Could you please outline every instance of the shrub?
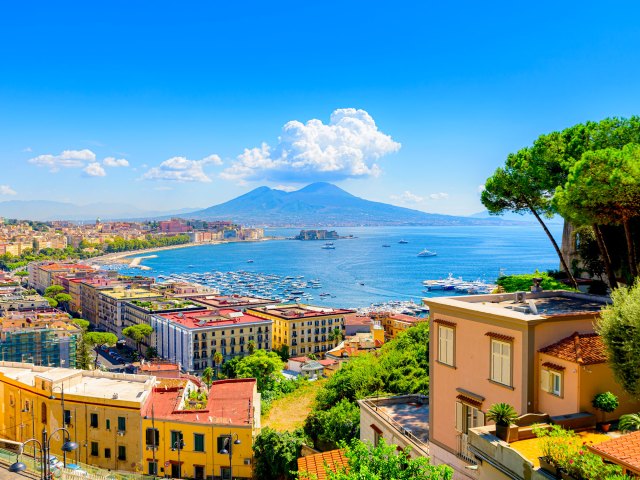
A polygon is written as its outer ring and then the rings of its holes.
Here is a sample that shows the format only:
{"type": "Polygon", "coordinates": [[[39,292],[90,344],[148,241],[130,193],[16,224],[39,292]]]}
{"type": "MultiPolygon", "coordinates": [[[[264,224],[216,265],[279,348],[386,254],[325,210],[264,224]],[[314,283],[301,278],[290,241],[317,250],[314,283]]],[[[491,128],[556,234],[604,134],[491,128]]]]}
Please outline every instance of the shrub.
{"type": "Polygon", "coordinates": [[[616,395],[610,392],[598,393],[600,394],[595,395],[592,401],[592,406],[596,409],[606,413],[610,413],[614,411],[619,405],[618,399],[616,395]]]}
{"type": "Polygon", "coordinates": [[[487,419],[496,423],[496,425],[505,426],[509,426],[515,421],[518,416],[513,406],[507,403],[498,403],[491,406],[487,413],[487,419]]]}

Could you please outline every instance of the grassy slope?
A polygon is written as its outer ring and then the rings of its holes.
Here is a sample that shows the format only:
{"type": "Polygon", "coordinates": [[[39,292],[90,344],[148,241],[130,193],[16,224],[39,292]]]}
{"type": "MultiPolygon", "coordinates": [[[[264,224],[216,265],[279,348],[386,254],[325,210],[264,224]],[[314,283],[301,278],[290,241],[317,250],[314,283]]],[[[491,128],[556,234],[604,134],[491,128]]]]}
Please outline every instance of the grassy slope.
{"type": "Polygon", "coordinates": [[[262,418],[262,427],[270,427],[278,431],[291,431],[303,425],[306,418],[311,411],[317,392],[327,379],[323,379],[317,381],[311,382],[295,391],[279,399],[275,400],[268,414],[262,418]]]}

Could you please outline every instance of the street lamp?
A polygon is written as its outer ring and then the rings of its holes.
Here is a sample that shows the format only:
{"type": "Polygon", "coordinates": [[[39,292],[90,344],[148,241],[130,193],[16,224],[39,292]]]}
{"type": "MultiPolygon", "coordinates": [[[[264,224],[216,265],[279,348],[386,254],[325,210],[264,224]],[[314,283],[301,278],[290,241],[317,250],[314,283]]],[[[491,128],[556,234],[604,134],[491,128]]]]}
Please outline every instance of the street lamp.
{"type": "Polygon", "coordinates": [[[182,449],[183,449],[185,445],[181,434],[179,438],[179,439],[174,442],[172,449],[172,451],[176,451],[177,449],[178,455],[178,478],[182,478],[181,473],[181,464],[180,453],[182,449]]]}
{"type": "MultiPolygon", "coordinates": [[[[56,388],[60,388],[61,394],[62,421],[63,428],[64,427],[66,427],[65,417],[64,398],[64,385],[59,385],[61,386],[52,386],[51,390],[51,394],[49,397],[50,400],[55,400],[56,398],[54,394],[54,392],[56,388]]],[[[66,469],[66,453],[67,452],[63,451],[63,464],[66,469]]]]}
{"type": "Polygon", "coordinates": [[[233,449],[231,444],[231,440],[235,435],[234,445],[239,445],[242,443],[239,438],[237,434],[230,432],[229,436],[225,440],[223,447],[218,453],[229,456],[229,460],[230,464],[229,469],[229,476],[230,480],[234,479],[233,478],[232,471],[232,461],[233,449]]]}
{"type": "MultiPolygon", "coordinates": [[[[40,476],[41,480],[50,480],[52,477],[49,461],[50,455],[51,440],[56,433],[60,431],[65,432],[69,439],[63,443],[61,449],[64,453],[71,452],[77,449],[78,445],[74,442],[70,441],[70,434],[66,428],[62,427],[55,430],[49,435],[47,434],[46,427],[44,427],[42,433],[42,442],[34,438],[29,439],[22,443],[19,454],[21,454],[25,445],[28,443],[33,442],[39,447],[40,451],[41,472],[40,476]]],[[[27,465],[17,459],[18,460],[9,467],[9,471],[13,473],[17,473],[27,470],[27,465]]]]}

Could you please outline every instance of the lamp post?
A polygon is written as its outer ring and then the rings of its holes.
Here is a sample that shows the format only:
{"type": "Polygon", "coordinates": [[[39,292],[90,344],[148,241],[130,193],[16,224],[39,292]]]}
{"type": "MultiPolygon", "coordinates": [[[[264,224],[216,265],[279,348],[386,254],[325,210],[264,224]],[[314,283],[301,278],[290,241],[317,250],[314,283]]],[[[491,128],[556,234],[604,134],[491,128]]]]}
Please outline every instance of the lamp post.
{"type": "MultiPolygon", "coordinates": [[[[29,439],[22,443],[19,454],[21,454],[25,445],[31,442],[35,443],[40,449],[41,474],[40,476],[41,480],[50,480],[52,477],[51,470],[51,465],[49,464],[50,454],[51,440],[55,434],[61,431],[68,437],[68,440],[63,443],[61,449],[64,453],[71,452],[77,449],[78,445],[74,442],[70,441],[70,433],[66,428],[62,427],[55,430],[49,435],[47,434],[46,427],[44,427],[42,433],[42,440],[40,441],[34,438],[29,439]]],[[[8,470],[14,473],[18,473],[26,470],[27,466],[22,462],[18,460],[10,466],[8,470]]]]}
{"type": "MultiPolygon", "coordinates": [[[[61,397],[62,419],[62,427],[66,427],[65,417],[64,398],[64,385],[59,385],[61,386],[52,386],[51,393],[49,397],[50,400],[55,400],[56,398],[54,394],[54,392],[56,388],[60,388],[61,392],[61,397]]],[[[63,464],[66,469],[66,453],[67,452],[63,451],[63,464]]]]}
{"type": "Polygon", "coordinates": [[[233,445],[239,445],[242,443],[239,438],[237,434],[230,432],[229,436],[226,439],[222,450],[219,451],[220,454],[227,455],[229,456],[229,476],[230,480],[234,479],[233,478],[232,471],[232,462],[233,450],[231,442],[232,439],[235,435],[235,440],[233,441],[233,445]]]}
{"type": "MultiPolygon", "coordinates": [[[[173,446],[172,451],[176,451],[177,449],[178,455],[178,478],[182,478],[181,473],[181,462],[180,453],[182,449],[183,449],[185,445],[182,437],[181,433],[179,439],[174,442],[173,446]]],[[[155,431],[154,434],[155,436],[155,431]]]]}

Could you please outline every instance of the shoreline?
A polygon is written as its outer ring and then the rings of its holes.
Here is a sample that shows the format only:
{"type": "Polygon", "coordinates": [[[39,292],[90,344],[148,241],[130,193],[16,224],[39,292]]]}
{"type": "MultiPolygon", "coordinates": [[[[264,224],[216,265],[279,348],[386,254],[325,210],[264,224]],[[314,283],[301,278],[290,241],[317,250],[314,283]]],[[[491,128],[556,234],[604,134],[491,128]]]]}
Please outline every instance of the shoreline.
{"type": "Polygon", "coordinates": [[[159,247],[145,249],[111,253],[87,259],[86,263],[92,265],[100,266],[121,263],[126,264],[130,267],[134,268],[149,269],[149,267],[145,267],[141,264],[142,260],[150,258],[157,258],[157,255],[145,255],[147,254],[169,250],[207,246],[234,243],[241,243],[258,242],[278,240],[282,240],[282,237],[268,237],[263,239],[255,240],[225,241],[221,240],[203,243],[189,243],[159,247]]]}

